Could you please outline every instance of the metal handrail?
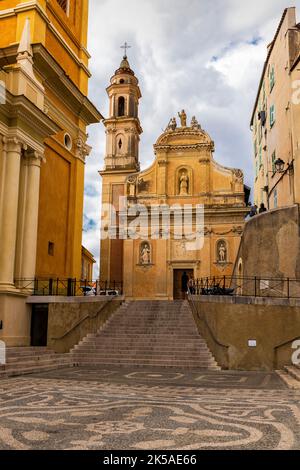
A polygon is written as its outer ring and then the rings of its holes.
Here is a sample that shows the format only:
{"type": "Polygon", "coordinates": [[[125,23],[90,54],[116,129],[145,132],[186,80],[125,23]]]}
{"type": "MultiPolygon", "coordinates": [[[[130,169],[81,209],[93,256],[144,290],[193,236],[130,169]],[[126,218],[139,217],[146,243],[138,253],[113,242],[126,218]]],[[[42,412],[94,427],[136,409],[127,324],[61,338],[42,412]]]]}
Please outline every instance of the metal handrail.
{"type": "Polygon", "coordinates": [[[226,348],[228,354],[229,345],[226,345],[220,342],[216,337],[209,324],[206,319],[205,315],[204,315],[200,317],[198,310],[198,309],[195,304],[193,297],[193,295],[190,290],[190,287],[188,290],[188,299],[191,303],[193,308],[199,319],[204,321],[205,324],[209,331],[210,335],[211,335],[214,342],[219,346],[223,348],[226,348]]]}
{"type": "Polygon", "coordinates": [[[252,276],[215,276],[213,277],[204,277],[194,280],[193,284],[196,293],[203,295],[222,295],[245,296],[263,297],[284,298],[300,298],[300,279],[285,277],[252,276]]]}
{"type": "Polygon", "coordinates": [[[86,320],[89,318],[90,319],[95,319],[103,310],[109,303],[113,301],[113,298],[109,298],[109,299],[105,301],[104,305],[102,305],[100,310],[98,310],[96,314],[91,316],[89,315],[88,314],[81,319],[76,323],[65,333],[60,337],[52,337],[51,340],[56,341],[62,340],[63,339],[71,333],[78,327],[86,320]]]}
{"type": "Polygon", "coordinates": [[[34,279],[15,279],[14,281],[17,288],[24,291],[29,292],[34,296],[55,296],[82,297],[87,296],[87,294],[96,296],[106,294],[110,291],[117,291],[121,296],[123,292],[123,282],[119,282],[113,281],[111,282],[99,280],[81,280],[70,278],[66,279],[58,278],[45,278],[39,277],[34,279]]]}

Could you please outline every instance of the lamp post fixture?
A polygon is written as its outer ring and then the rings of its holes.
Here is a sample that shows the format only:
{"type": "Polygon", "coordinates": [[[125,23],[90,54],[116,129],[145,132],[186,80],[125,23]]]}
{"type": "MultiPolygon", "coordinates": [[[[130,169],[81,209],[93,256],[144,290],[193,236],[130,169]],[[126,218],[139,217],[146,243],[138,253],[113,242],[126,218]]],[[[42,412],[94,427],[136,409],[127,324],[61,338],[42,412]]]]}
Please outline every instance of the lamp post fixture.
{"type": "MultiPolygon", "coordinates": [[[[294,166],[293,162],[289,163],[287,163],[287,167],[286,169],[286,164],[284,160],[280,158],[278,158],[274,163],[274,169],[271,171],[266,172],[268,173],[272,173],[273,175],[278,174],[282,175],[287,174],[292,175],[294,171],[294,166]]],[[[267,194],[268,207],[269,205],[270,189],[268,184],[261,189],[267,194]]],[[[270,191],[272,192],[274,188],[270,191]]]]}
{"type": "Polygon", "coordinates": [[[285,162],[280,158],[279,158],[275,161],[274,166],[275,164],[276,173],[284,173],[285,169],[285,162]]]}

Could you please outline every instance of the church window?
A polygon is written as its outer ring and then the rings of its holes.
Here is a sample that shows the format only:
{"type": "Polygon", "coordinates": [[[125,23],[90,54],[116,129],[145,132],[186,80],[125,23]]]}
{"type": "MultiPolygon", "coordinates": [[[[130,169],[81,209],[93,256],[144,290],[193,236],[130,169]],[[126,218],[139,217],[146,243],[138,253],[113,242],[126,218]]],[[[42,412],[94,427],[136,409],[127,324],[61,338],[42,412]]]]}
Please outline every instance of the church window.
{"type": "Polygon", "coordinates": [[[48,244],[48,255],[50,256],[54,256],[54,245],[55,247],[54,243],[49,241],[48,244]]]}
{"type": "Polygon", "coordinates": [[[57,0],[57,2],[61,7],[66,14],[69,15],[69,0],[57,0]]]}
{"type": "Polygon", "coordinates": [[[125,115],[125,99],[124,97],[120,97],[118,100],[118,116],[120,117],[125,115]]]}
{"type": "Polygon", "coordinates": [[[122,140],[120,137],[118,144],[119,149],[121,150],[123,145],[122,140]]]}
{"type": "Polygon", "coordinates": [[[120,84],[124,84],[125,82],[125,80],[124,79],[120,79],[120,84]]]}
{"type": "Polygon", "coordinates": [[[66,133],[64,136],[64,144],[66,148],[70,151],[71,151],[72,147],[72,139],[70,135],[66,133]]]}

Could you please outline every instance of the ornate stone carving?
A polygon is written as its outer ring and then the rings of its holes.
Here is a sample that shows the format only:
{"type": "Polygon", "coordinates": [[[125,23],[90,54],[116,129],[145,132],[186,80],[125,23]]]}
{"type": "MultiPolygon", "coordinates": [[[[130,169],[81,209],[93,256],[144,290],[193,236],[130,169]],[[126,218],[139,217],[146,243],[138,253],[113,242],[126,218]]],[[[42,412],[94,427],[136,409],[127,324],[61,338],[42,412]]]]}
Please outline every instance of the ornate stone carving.
{"type": "Polygon", "coordinates": [[[89,156],[90,153],[92,149],[91,147],[87,145],[85,141],[80,137],[79,137],[75,143],[75,148],[76,148],[75,152],[77,157],[84,161],[85,161],[86,157],[89,156]]]}
{"type": "Polygon", "coordinates": [[[204,227],[204,236],[207,236],[212,234],[213,233],[213,229],[209,227],[204,227]]]}
{"type": "Polygon", "coordinates": [[[43,164],[46,160],[45,156],[43,154],[32,149],[29,149],[24,152],[24,154],[25,162],[27,166],[36,166],[40,167],[41,165],[42,162],[43,164]]]}
{"type": "Polygon", "coordinates": [[[236,182],[241,183],[243,182],[244,176],[243,171],[239,169],[233,169],[232,172],[233,170],[234,179],[236,182]]]}
{"type": "Polygon", "coordinates": [[[149,190],[150,182],[151,181],[144,181],[143,177],[142,179],[141,177],[138,181],[138,188],[140,192],[145,192],[149,190]]]}
{"type": "Polygon", "coordinates": [[[234,226],[232,230],[232,232],[236,234],[241,235],[243,234],[243,227],[241,226],[234,226]]]}

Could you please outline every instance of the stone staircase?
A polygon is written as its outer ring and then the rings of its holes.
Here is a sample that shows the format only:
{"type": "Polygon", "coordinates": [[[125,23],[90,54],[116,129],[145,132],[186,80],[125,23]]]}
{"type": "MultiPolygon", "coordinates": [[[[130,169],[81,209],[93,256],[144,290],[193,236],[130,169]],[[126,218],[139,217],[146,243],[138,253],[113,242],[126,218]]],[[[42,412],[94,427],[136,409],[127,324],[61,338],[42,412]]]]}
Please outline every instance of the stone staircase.
{"type": "Polygon", "coordinates": [[[281,370],[277,371],[277,375],[284,381],[289,388],[294,389],[300,389],[300,365],[292,365],[290,366],[286,366],[285,365],[284,370],[281,370]]]}
{"type": "Polygon", "coordinates": [[[71,354],[57,354],[52,350],[46,347],[8,347],[6,350],[6,364],[1,366],[0,367],[0,378],[24,375],[38,372],[49,371],[73,366],[71,354]]]}
{"type": "Polygon", "coordinates": [[[163,301],[135,301],[128,303],[124,303],[97,333],[89,335],[72,350],[73,361],[76,365],[88,367],[107,366],[122,366],[173,367],[191,369],[220,370],[204,340],[199,334],[192,315],[188,302],[184,301],[167,302],[163,301]]]}

